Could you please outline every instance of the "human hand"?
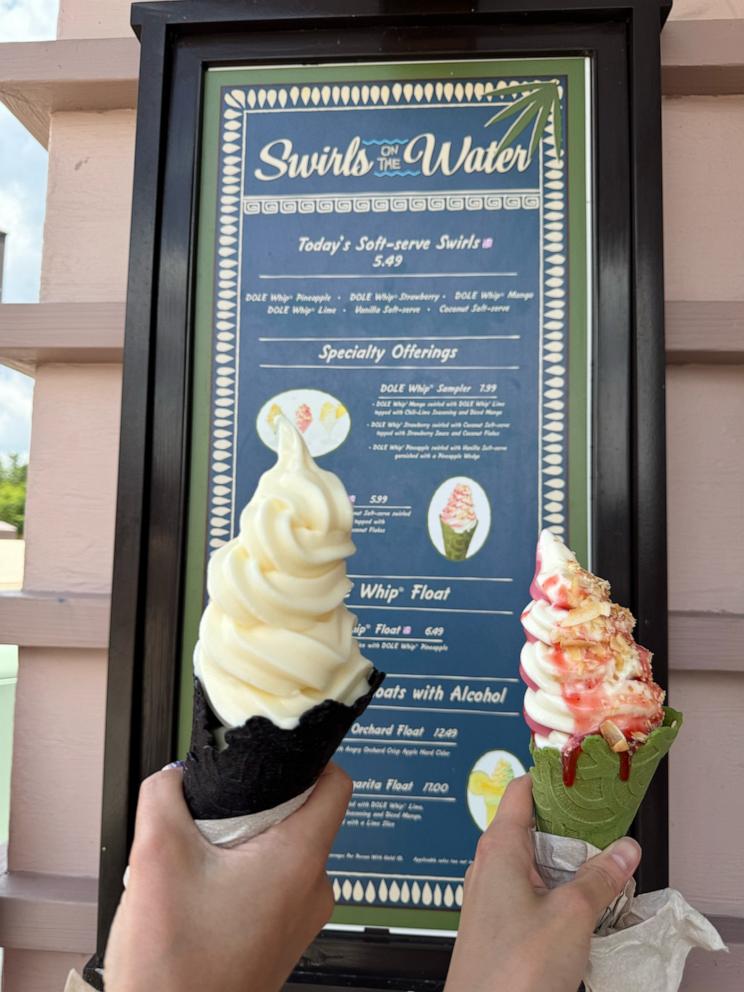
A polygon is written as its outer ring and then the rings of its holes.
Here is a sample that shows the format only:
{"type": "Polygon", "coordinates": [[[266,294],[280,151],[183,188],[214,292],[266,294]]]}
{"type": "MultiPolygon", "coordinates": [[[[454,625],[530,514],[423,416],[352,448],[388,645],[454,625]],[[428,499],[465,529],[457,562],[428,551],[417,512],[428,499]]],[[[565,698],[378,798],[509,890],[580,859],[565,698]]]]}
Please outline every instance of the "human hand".
{"type": "Polygon", "coordinates": [[[531,832],[533,811],[530,775],[525,775],[509,784],[492,824],[480,839],[473,864],[466,875],[463,912],[444,992],[493,992],[504,989],[515,992],[577,992],[588,961],[591,935],[603,911],[620,893],[640,861],[641,849],[634,840],[624,837],[584,864],[572,882],[548,891],[536,870],[531,832]]]}
{"type": "Polygon", "coordinates": [[[304,806],[280,824],[238,847],[223,850],[208,843],[197,830],[183,798],[181,770],[169,769],[148,778],[141,786],[128,883],[113,923],[104,967],[107,992],[234,992],[277,992],[306,948],[329,918],[335,902],[325,870],[330,848],[351,796],[351,780],[336,766],[330,764],[304,806]]]}

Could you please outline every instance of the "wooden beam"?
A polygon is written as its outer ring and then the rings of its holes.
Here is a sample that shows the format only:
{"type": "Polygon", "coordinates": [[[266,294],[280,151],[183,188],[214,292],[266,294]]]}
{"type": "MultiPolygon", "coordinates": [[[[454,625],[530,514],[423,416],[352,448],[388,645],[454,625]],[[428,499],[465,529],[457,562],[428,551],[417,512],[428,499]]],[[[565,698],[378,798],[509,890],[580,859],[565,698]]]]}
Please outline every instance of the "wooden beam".
{"type": "Polygon", "coordinates": [[[670,612],[669,617],[669,666],[672,671],[738,672],[744,674],[744,655],[740,649],[744,639],[744,614],[711,613],[705,612],[670,612]]]}
{"type": "Polygon", "coordinates": [[[662,67],[662,91],[665,96],[711,95],[744,94],[744,19],[732,19],[684,20],[669,21],[661,35],[662,67]]]}
{"type": "Polygon", "coordinates": [[[125,303],[98,303],[68,303],[4,304],[0,309],[0,362],[32,374],[36,365],[47,362],[102,363],[122,361],[125,303]]]}
{"type": "Polygon", "coordinates": [[[43,146],[48,144],[50,115],[58,111],[97,111],[136,107],[139,54],[139,43],[133,38],[69,39],[40,42],[7,43],[0,45],[0,99],[43,146]]]}
{"type": "Polygon", "coordinates": [[[744,301],[685,301],[673,300],[666,302],[666,351],[668,364],[695,363],[721,364],[732,363],[744,363],[744,301]]]}
{"type": "Polygon", "coordinates": [[[26,872],[11,872],[0,877],[0,946],[9,949],[28,949],[42,951],[80,952],[89,953],[95,945],[97,906],[97,878],[49,875],[26,872]]]}
{"type": "Polygon", "coordinates": [[[83,593],[12,591],[0,593],[0,627],[4,642],[22,647],[45,647],[91,649],[106,649],[108,644],[110,613],[110,597],[105,594],[87,594],[83,593]]]}

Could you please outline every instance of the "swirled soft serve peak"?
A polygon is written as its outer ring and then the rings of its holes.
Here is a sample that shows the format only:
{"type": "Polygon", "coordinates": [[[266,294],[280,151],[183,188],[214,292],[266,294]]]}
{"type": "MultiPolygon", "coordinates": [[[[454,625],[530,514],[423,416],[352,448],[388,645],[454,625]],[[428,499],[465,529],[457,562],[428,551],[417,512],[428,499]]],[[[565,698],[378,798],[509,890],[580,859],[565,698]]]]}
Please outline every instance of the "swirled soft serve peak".
{"type": "Polygon", "coordinates": [[[192,745],[185,776],[186,796],[197,820],[244,815],[277,806],[311,787],[352,723],[360,715],[383,678],[363,656],[352,633],[356,619],[343,603],[351,587],[344,560],[355,551],[351,538],[353,507],[340,478],[315,464],[300,433],[282,416],[276,418],[278,445],[277,463],[261,476],[254,495],[242,511],[238,536],[214,552],[208,566],[207,587],[209,601],[201,620],[194,659],[196,693],[192,745]]]}

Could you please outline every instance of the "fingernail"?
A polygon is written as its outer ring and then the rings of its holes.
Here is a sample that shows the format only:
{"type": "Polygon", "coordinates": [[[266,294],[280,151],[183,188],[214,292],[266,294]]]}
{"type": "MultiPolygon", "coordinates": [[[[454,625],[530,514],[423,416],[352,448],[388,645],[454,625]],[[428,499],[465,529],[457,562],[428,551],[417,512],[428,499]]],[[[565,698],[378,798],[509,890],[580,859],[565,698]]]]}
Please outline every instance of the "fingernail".
{"type": "Polygon", "coordinates": [[[180,760],[168,764],[163,767],[161,771],[173,770],[178,769],[183,769],[185,766],[185,762],[180,760]]]}
{"type": "Polygon", "coordinates": [[[636,841],[628,837],[624,837],[613,843],[609,848],[607,852],[620,867],[625,872],[629,874],[633,872],[640,861],[642,850],[636,841]]]}

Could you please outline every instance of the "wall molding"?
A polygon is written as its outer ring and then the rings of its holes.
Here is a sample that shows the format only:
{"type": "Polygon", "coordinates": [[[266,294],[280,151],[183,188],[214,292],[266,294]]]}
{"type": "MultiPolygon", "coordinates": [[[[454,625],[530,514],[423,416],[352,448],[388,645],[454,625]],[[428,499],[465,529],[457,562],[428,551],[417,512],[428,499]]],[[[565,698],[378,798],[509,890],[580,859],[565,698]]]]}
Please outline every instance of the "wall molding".
{"type": "Polygon", "coordinates": [[[0,593],[0,627],[4,642],[22,647],[51,648],[103,649],[108,647],[110,612],[110,596],[106,594],[56,592],[12,591],[0,593]]]}
{"type": "MultiPolygon", "coordinates": [[[[139,46],[136,38],[61,39],[52,41],[7,43],[0,44],[0,99],[40,143],[47,146],[51,114],[58,111],[96,111],[136,107],[139,57],[139,46]]],[[[744,94],[744,19],[730,19],[669,21],[661,36],[662,68],[662,90],[666,96],[744,94]]]]}
{"type": "MultiPolygon", "coordinates": [[[[50,875],[28,872],[12,872],[0,877],[0,946],[10,949],[90,953],[95,941],[98,881],[94,878],[50,875]]],[[[729,947],[744,945],[744,917],[711,915],[707,917],[729,947]]]]}
{"type": "Polygon", "coordinates": [[[95,944],[96,932],[98,883],[97,878],[50,875],[28,872],[11,872],[0,877],[0,946],[9,949],[90,953],[95,944]]]}
{"type": "MultiPolygon", "coordinates": [[[[32,375],[37,365],[45,362],[74,363],[119,363],[123,358],[125,303],[113,302],[6,304],[0,306],[0,362],[32,375]]],[[[667,300],[666,305],[666,363],[744,364],[744,301],[699,301],[667,300]]]]}
{"type": "Polygon", "coordinates": [[[78,363],[120,363],[123,355],[125,309],[124,302],[4,304],[0,307],[0,362],[31,375],[38,364],[47,362],[78,363]]]}
{"type": "Polygon", "coordinates": [[[672,671],[727,672],[744,673],[744,655],[741,650],[744,637],[744,614],[700,612],[695,611],[685,612],[672,611],[669,616],[669,666],[672,671]]]}
{"type": "MultiPolygon", "coordinates": [[[[24,647],[46,647],[108,650],[111,597],[105,593],[46,592],[23,591],[19,592],[0,592],[0,628],[6,641],[24,647]]],[[[744,672],[744,656],[740,650],[744,640],[744,614],[718,613],[699,611],[672,611],[669,615],[669,666],[672,671],[744,672]]]]}
{"type": "Polygon", "coordinates": [[[666,340],[666,355],[668,364],[696,363],[715,364],[744,364],[744,301],[697,301],[667,300],[665,306],[666,340]]]}
{"type": "Polygon", "coordinates": [[[744,20],[735,18],[730,19],[674,20],[667,23],[661,35],[662,71],[662,91],[665,96],[713,95],[744,94],[744,20]]]}
{"type": "Polygon", "coordinates": [[[51,41],[6,43],[0,45],[0,99],[38,141],[46,147],[48,143],[51,114],[60,111],[96,111],[118,109],[132,109],[136,108],[139,58],[139,43],[133,38],[63,39],[51,41]]]}

